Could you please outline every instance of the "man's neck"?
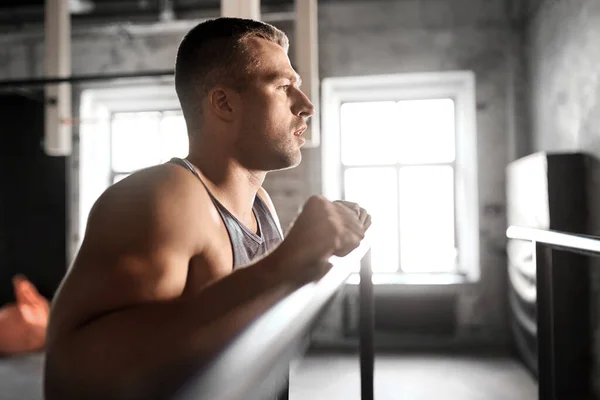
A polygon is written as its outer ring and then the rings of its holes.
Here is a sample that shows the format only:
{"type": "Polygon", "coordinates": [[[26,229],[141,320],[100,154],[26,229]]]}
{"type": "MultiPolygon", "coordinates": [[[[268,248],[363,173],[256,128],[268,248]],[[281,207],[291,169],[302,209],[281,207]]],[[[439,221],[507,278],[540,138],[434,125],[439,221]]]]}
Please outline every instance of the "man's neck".
{"type": "Polygon", "coordinates": [[[214,196],[231,212],[243,221],[251,219],[252,215],[252,208],[257,192],[262,185],[267,172],[259,171],[250,171],[239,164],[236,160],[229,156],[224,154],[216,154],[213,150],[207,155],[208,150],[202,151],[191,152],[187,158],[199,171],[205,183],[214,196]]]}

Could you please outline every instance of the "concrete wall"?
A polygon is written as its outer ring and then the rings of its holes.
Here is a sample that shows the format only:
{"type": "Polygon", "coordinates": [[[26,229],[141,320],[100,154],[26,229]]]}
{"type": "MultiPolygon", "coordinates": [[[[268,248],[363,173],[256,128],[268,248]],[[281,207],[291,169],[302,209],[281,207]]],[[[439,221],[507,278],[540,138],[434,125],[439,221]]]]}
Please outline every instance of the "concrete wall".
{"type": "Polygon", "coordinates": [[[600,155],[600,48],[600,3],[596,0],[569,0],[565,1],[547,0],[543,2],[529,25],[527,41],[531,87],[530,104],[532,112],[532,124],[533,144],[535,150],[583,150],[600,155]]]}
{"type": "MultiPolygon", "coordinates": [[[[509,95],[508,86],[510,68],[508,62],[512,49],[503,1],[408,1],[325,3],[319,8],[320,62],[320,77],[454,70],[473,70],[476,74],[477,119],[478,133],[482,284],[461,290],[458,316],[460,329],[465,336],[482,336],[503,339],[505,334],[505,258],[503,249],[505,220],[504,207],[504,166],[508,158],[507,139],[510,134],[508,120],[509,95]]],[[[319,169],[318,163],[312,168],[319,169]]]]}
{"type": "MultiPolygon", "coordinates": [[[[600,171],[598,160],[600,156],[600,0],[547,0],[539,1],[527,29],[526,49],[530,90],[529,103],[531,115],[533,151],[580,151],[588,153],[592,156],[589,185],[590,205],[589,232],[596,235],[600,234],[600,185],[600,171]]],[[[594,347],[594,383],[596,395],[600,396],[600,264],[597,259],[593,265],[591,284],[593,300],[592,307],[592,327],[594,347]]]]}
{"type": "MultiPolygon", "coordinates": [[[[477,116],[479,163],[479,178],[481,249],[481,284],[461,286],[459,294],[458,325],[464,337],[483,338],[496,344],[504,343],[507,337],[505,300],[506,264],[504,247],[505,215],[504,166],[514,153],[514,137],[523,133],[512,118],[515,105],[514,70],[515,44],[506,20],[504,0],[390,0],[384,1],[340,1],[322,2],[319,7],[320,78],[338,76],[456,70],[473,70],[476,75],[477,116]]],[[[143,32],[122,26],[112,26],[100,30],[75,29],[73,41],[73,74],[84,74],[171,68],[178,43],[185,30],[181,27],[161,28],[162,32],[150,29],[143,32]]],[[[304,149],[304,162],[299,168],[269,175],[266,185],[274,200],[284,225],[288,225],[307,196],[321,191],[320,165],[321,155],[318,149],[304,149]]],[[[42,50],[39,33],[0,38],[0,79],[40,76],[42,72],[42,50]]],[[[275,23],[289,33],[293,42],[292,22],[275,23]]],[[[340,324],[332,323],[331,335],[336,335],[340,324]]],[[[331,312],[330,318],[339,320],[339,312],[331,312]]]]}

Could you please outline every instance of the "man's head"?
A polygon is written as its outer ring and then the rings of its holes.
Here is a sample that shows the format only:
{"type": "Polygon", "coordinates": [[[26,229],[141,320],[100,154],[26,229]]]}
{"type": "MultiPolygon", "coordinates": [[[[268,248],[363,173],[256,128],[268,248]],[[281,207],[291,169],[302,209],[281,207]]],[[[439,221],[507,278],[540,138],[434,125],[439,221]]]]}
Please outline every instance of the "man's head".
{"type": "Polygon", "coordinates": [[[299,89],[299,78],[290,63],[287,53],[289,43],[285,34],[271,25],[253,20],[233,18],[219,18],[199,24],[186,35],[178,50],[175,72],[176,88],[190,134],[195,142],[201,142],[206,146],[207,140],[230,146],[234,157],[247,168],[261,170],[279,169],[297,165],[301,157],[299,149],[303,139],[293,133],[305,126],[307,118],[313,114],[313,105],[299,89]]]}

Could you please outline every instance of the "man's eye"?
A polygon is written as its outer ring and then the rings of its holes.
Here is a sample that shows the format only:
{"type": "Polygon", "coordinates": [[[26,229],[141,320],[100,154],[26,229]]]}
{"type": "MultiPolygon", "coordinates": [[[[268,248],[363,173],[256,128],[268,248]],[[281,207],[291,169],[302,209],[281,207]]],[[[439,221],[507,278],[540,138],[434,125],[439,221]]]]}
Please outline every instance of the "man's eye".
{"type": "Polygon", "coordinates": [[[279,89],[281,89],[287,92],[289,89],[291,85],[283,85],[279,87],[281,88],[279,89]]]}

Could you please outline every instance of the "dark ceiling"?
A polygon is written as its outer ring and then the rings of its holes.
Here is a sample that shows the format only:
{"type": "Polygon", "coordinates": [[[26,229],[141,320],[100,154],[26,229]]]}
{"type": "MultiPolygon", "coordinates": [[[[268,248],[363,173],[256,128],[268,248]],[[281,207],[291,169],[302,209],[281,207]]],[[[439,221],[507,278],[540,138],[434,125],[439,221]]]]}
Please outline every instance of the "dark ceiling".
{"type": "MultiPolygon", "coordinates": [[[[2,0],[0,3],[0,9],[5,8],[25,7],[38,6],[43,6],[46,2],[43,0],[2,0]]],[[[130,3],[138,3],[142,8],[146,4],[151,7],[154,6],[158,6],[161,1],[159,0],[140,0],[136,1],[112,0],[77,0],[73,2],[86,2],[95,3],[101,5],[107,4],[130,3]]],[[[175,6],[179,5],[186,6],[184,5],[195,4],[202,5],[206,7],[218,7],[220,4],[220,0],[174,0],[175,6]]],[[[262,0],[262,3],[269,4],[280,4],[293,3],[293,0],[262,0]]]]}
{"type": "MultiPolygon", "coordinates": [[[[99,20],[104,21],[140,21],[156,20],[160,18],[161,14],[166,8],[172,11],[175,18],[185,18],[204,17],[208,14],[214,15],[215,10],[220,10],[220,0],[68,0],[72,5],[71,12],[75,23],[80,22],[99,20]]],[[[0,24],[5,27],[9,25],[18,29],[24,25],[40,23],[44,21],[44,0],[0,0],[0,24]]],[[[261,0],[261,6],[262,12],[282,11],[289,10],[293,7],[294,0],[261,0]]]]}
{"type": "MultiPolygon", "coordinates": [[[[220,8],[220,0],[68,0],[71,5],[72,20],[74,24],[85,24],[97,22],[152,22],[164,19],[167,15],[177,19],[204,18],[215,16],[220,8]]],[[[46,0],[0,0],[0,32],[20,30],[29,25],[38,25],[44,22],[44,5],[46,0]]],[[[545,0],[496,0],[504,1],[513,18],[526,21],[536,13],[545,0]]],[[[293,10],[295,0],[261,0],[261,13],[268,13],[287,12],[293,10]]],[[[369,1],[367,0],[319,0],[319,2],[348,1],[369,1]]],[[[471,0],[485,2],[491,0],[471,0]]],[[[392,1],[405,1],[403,0],[388,0],[392,1]]]]}

